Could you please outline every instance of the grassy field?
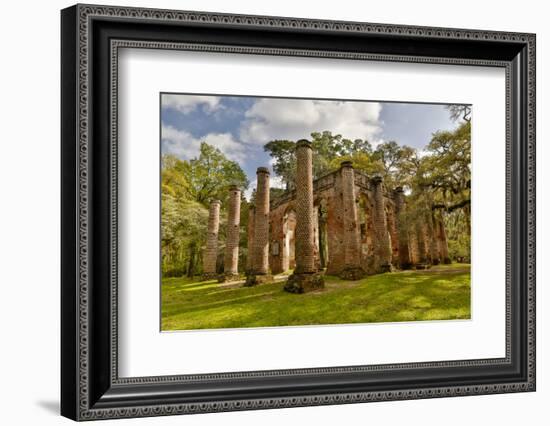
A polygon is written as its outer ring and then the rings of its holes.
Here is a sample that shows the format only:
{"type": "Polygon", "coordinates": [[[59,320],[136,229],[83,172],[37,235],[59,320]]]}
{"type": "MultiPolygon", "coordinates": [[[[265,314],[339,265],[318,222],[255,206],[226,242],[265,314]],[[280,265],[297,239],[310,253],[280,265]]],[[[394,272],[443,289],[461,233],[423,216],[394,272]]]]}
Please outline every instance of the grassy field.
{"type": "Polygon", "coordinates": [[[459,319],[470,319],[470,266],[465,264],[455,264],[434,267],[425,271],[404,271],[370,276],[355,282],[343,281],[336,277],[325,276],[325,290],[302,295],[290,294],[282,290],[284,281],[244,289],[241,284],[221,285],[214,281],[201,282],[184,278],[169,278],[162,281],[162,330],[171,330],[303,325],[409,321],[459,319]]]}

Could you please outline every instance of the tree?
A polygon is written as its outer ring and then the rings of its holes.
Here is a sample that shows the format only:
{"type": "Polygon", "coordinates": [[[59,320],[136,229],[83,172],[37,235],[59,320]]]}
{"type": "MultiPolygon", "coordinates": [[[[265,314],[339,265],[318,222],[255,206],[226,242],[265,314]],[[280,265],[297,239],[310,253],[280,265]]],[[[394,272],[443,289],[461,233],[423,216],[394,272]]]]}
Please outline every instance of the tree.
{"type": "Polygon", "coordinates": [[[337,170],[340,166],[343,161],[352,161],[354,169],[359,170],[365,173],[370,176],[379,175],[383,175],[384,171],[384,167],[381,161],[374,159],[373,155],[367,152],[360,151],[337,158],[334,158],[330,163],[330,170],[337,170]]]}
{"type": "Polygon", "coordinates": [[[404,186],[410,186],[410,181],[412,177],[416,175],[417,170],[419,166],[419,159],[416,150],[407,146],[401,146],[394,141],[388,141],[378,145],[373,154],[373,160],[381,163],[383,167],[383,177],[387,187],[404,186]]]}
{"type": "Polygon", "coordinates": [[[264,151],[269,153],[270,155],[275,161],[273,168],[274,173],[281,177],[287,191],[294,186],[296,171],[295,142],[288,140],[274,140],[264,145],[264,151]]]}
{"type": "Polygon", "coordinates": [[[201,204],[191,200],[178,200],[169,193],[163,192],[161,206],[161,247],[163,276],[184,275],[193,276],[200,267],[200,248],[204,246],[208,219],[208,210],[201,204]]]}
{"type": "MultiPolygon", "coordinates": [[[[367,140],[359,139],[352,140],[344,138],[339,134],[334,135],[329,131],[311,133],[311,141],[314,154],[313,159],[313,173],[314,179],[321,177],[325,174],[337,169],[344,158],[351,158],[358,154],[363,154],[363,164],[367,163],[366,158],[372,154],[372,146],[367,140]]],[[[294,187],[296,172],[296,155],[295,150],[296,142],[288,140],[272,140],[264,146],[264,150],[275,160],[273,166],[274,173],[281,177],[287,191],[294,187]]]]}
{"type": "Polygon", "coordinates": [[[434,200],[433,209],[442,209],[448,212],[470,205],[471,171],[471,151],[470,147],[471,139],[471,122],[465,122],[452,131],[441,131],[434,133],[431,141],[426,150],[428,154],[422,161],[417,182],[420,188],[425,188],[431,191],[434,200]]]}
{"type": "MultiPolygon", "coordinates": [[[[184,274],[191,277],[201,272],[202,264],[202,249],[205,244],[208,221],[208,209],[211,199],[221,199],[222,208],[226,208],[227,194],[227,187],[232,184],[236,184],[243,190],[248,187],[248,181],[245,174],[238,164],[229,160],[217,148],[202,142],[199,157],[191,160],[181,160],[174,156],[166,156],[162,157],[161,184],[161,236],[162,270],[164,276],[180,276],[184,274]]],[[[220,237],[223,237],[225,230],[225,222],[222,217],[220,224],[220,237]]]]}
{"type": "Polygon", "coordinates": [[[470,213],[471,191],[471,125],[469,121],[465,121],[452,131],[439,131],[434,133],[430,142],[424,151],[425,155],[419,160],[415,176],[411,181],[412,194],[409,198],[409,207],[416,217],[431,217],[436,216],[443,219],[447,232],[450,256],[455,259],[470,260],[470,213]]]}
{"type": "Polygon", "coordinates": [[[449,112],[450,116],[453,121],[457,121],[461,119],[469,123],[471,119],[471,105],[463,105],[453,104],[451,105],[447,105],[446,108],[449,112]]]}
{"type": "Polygon", "coordinates": [[[227,196],[227,186],[234,184],[240,187],[243,191],[248,187],[249,183],[245,173],[237,163],[228,159],[219,149],[202,141],[200,148],[200,153],[198,158],[183,162],[182,171],[188,184],[187,192],[190,198],[200,203],[206,204],[212,199],[219,199],[226,202],[227,196]]]}
{"type": "Polygon", "coordinates": [[[353,154],[361,152],[368,154],[372,153],[372,148],[369,142],[365,140],[359,139],[352,140],[344,138],[339,134],[334,135],[329,131],[323,131],[322,133],[316,132],[311,134],[311,141],[314,154],[313,161],[313,174],[315,179],[338,168],[339,164],[336,167],[334,161],[342,158],[346,156],[353,156],[353,154]]]}

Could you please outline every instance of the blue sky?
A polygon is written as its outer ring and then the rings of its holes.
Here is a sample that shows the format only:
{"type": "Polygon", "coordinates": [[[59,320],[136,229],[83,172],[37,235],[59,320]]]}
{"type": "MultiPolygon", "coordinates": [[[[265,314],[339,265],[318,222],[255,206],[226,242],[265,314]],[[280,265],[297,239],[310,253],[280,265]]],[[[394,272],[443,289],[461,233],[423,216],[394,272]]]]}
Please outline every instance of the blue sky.
{"type": "MultiPolygon", "coordinates": [[[[202,140],[217,147],[232,160],[237,161],[247,174],[253,187],[255,183],[257,167],[271,165],[269,155],[264,152],[263,145],[273,139],[285,139],[296,140],[309,137],[311,132],[329,130],[350,139],[360,138],[369,140],[374,146],[385,141],[394,140],[401,145],[406,145],[422,150],[429,142],[433,132],[455,128],[457,124],[451,120],[444,105],[432,104],[298,99],[178,94],[161,94],[161,146],[163,154],[173,154],[183,159],[194,158],[197,154],[202,140]]],[[[272,185],[277,186],[277,180],[272,178],[272,185]]]]}

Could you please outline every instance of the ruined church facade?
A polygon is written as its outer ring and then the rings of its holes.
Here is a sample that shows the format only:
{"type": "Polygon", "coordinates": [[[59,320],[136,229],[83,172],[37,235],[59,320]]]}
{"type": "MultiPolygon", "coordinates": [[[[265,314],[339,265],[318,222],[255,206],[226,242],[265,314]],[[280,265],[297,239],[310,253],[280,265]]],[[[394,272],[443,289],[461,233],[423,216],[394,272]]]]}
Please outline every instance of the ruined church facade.
{"type": "MultiPolygon", "coordinates": [[[[340,169],[313,181],[313,191],[314,207],[312,219],[314,232],[314,246],[315,262],[318,270],[325,270],[327,275],[335,275],[348,279],[358,279],[363,274],[375,274],[398,269],[425,268],[432,264],[450,263],[444,224],[442,220],[430,215],[413,221],[405,220],[403,212],[406,206],[406,198],[402,188],[388,190],[379,176],[371,177],[353,168],[352,162],[343,162],[340,169]]],[[[282,273],[295,268],[296,224],[296,190],[287,192],[271,202],[269,216],[269,265],[273,274],[282,273]]],[[[249,237],[252,241],[254,236],[249,233],[249,237]]]]}
{"type": "MultiPolygon", "coordinates": [[[[294,274],[303,269],[307,273],[320,271],[346,279],[355,280],[367,275],[391,271],[395,269],[424,269],[437,263],[450,263],[445,226],[442,219],[432,214],[412,218],[406,214],[406,197],[402,188],[388,189],[380,176],[370,176],[355,169],[350,161],[343,161],[339,169],[314,180],[311,173],[311,144],[303,139],[298,145],[297,153],[304,156],[294,190],[289,191],[270,201],[269,169],[258,167],[255,205],[250,207],[247,234],[248,238],[247,275],[246,286],[272,281],[272,275],[294,270],[294,274]]],[[[224,273],[220,281],[237,279],[242,266],[238,266],[238,250],[240,190],[231,186],[230,191],[228,240],[226,247],[224,273]]],[[[204,279],[211,279],[215,275],[220,202],[214,200],[210,207],[207,244],[204,256],[204,279]]]]}

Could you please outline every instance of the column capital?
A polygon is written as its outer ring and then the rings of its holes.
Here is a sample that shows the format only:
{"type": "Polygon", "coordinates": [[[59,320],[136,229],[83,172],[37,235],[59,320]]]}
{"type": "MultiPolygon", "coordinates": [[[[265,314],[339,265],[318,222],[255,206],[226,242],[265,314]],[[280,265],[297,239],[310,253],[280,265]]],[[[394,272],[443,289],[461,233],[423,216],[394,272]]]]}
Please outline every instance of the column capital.
{"type": "Polygon", "coordinates": [[[394,191],[396,193],[404,193],[404,191],[402,187],[400,186],[399,186],[395,188],[394,191]]]}
{"type": "Polygon", "coordinates": [[[353,168],[353,162],[350,160],[345,160],[340,163],[340,167],[343,168],[353,168]]]}
{"type": "Polygon", "coordinates": [[[231,184],[228,186],[228,190],[231,191],[237,190],[240,191],[240,187],[236,184],[231,184]]]}
{"type": "Polygon", "coordinates": [[[312,145],[310,141],[306,139],[301,139],[296,142],[296,149],[304,147],[312,149],[312,145]]]}
{"type": "Polygon", "coordinates": [[[257,170],[257,174],[261,174],[262,173],[267,174],[269,175],[270,173],[269,169],[266,167],[258,167],[257,170]]]}
{"type": "Polygon", "coordinates": [[[211,200],[210,204],[212,205],[215,204],[220,204],[221,206],[221,201],[218,199],[213,199],[215,200],[211,200]]]}

